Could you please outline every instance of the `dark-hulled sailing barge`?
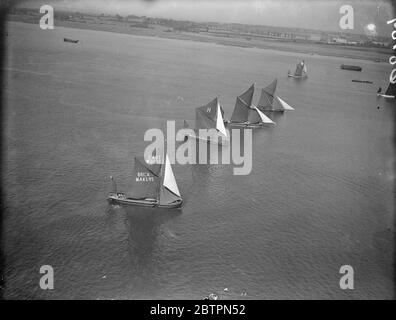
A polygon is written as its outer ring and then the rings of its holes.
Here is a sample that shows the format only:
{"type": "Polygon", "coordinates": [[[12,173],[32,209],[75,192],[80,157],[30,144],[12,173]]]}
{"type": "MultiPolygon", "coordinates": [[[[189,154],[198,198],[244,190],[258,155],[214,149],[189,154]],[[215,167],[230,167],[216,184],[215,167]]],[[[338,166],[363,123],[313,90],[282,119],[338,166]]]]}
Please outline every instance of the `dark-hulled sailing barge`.
{"type": "Polygon", "coordinates": [[[113,192],[109,193],[108,200],[109,202],[115,204],[141,206],[145,207],[174,208],[180,208],[183,203],[171,166],[168,156],[166,154],[165,163],[157,163],[161,161],[146,161],[140,157],[135,157],[134,180],[130,191],[126,194],[121,192],[117,192],[117,188],[115,182],[113,192]]]}

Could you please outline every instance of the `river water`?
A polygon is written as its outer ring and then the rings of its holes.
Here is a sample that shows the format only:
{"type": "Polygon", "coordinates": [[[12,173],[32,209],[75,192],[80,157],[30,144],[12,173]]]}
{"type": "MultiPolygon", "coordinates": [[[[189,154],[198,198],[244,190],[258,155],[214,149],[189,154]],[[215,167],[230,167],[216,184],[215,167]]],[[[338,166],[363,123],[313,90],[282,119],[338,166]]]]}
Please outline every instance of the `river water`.
{"type": "Polygon", "coordinates": [[[4,126],[3,183],[6,191],[4,221],[6,298],[23,299],[201,299],[210,293],[217,293],[221,299],[364,299],[393,298],[394,209],[393,205],[394,165],[393,129],[395,106],[375,96],[379,85],[386,89],[391,66],[385,63],[184,41],[58,27],[43,32],[36,24],[8,23],[4,126]],[[218,94],[227,118],[231,117],[236,97],[255,82],[258,89],[270,83],[276,76],[278,80],[277,94],[297,110],[276,118],[276,126],[253,131],[253,164],[251,174],[244,176],[233,175],[233,165],[174,165],[173,170],[185,203],[183,209],[175,212],[109,206],[106,201],[110,174],[117,179],[119,189],[126,189],[132,176],[134,156],[141,156],[147,143],[142,139],[147,129],[165,127],[165,120],[176,120],[176,126],[182,126],[183,120],[194,121],[194,108],[206,104],[218,94]],[[352,265],[355,273],[355,289],[343,291],[339,286],[341,265],[352,265]],[[41,290],[39,286],[41,265],[50,265],[54,268],[55,290],[41,290]],[[310,77],[303,81],[296,81],[285,76],[300,59],[305,59],[310,77]],[[361,65],[363,72],[344,71],[338,68],[342,63],[361,65]],[[63,43],[63,37],[79,39],[77,44],[63,43]],[[369,80],[375,84],[353,83],[352,79],[369,80]]]}

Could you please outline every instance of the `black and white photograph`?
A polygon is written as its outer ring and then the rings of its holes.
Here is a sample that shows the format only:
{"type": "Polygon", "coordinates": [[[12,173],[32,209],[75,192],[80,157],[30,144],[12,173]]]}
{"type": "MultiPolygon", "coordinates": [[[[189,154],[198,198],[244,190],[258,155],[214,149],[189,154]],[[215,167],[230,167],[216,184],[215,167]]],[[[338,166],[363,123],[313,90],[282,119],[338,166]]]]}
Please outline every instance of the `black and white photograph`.
{"type": "Polygon", "coordinates": [[[391,0],[229,0],[35,0],[27,1],[1,1],[1,186],[0,299],[5,300],[100,300],[193,301],[216,304],[222,307],[190,309],[153,303],[145,315],[171,315],[178,319],[190,313],[209,315],[245,314],[245,304],[252,300],[394,300],[396,296],[395,257],[395,235],[396,10],[391,0]]]}

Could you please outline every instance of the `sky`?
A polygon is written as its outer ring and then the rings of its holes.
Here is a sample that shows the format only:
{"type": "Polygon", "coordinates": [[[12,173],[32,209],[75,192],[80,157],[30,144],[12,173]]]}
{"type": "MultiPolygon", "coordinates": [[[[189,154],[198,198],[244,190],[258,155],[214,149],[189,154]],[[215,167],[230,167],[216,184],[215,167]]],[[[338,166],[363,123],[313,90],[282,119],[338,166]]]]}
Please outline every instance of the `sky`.
{"type": "Polygon", "coordinates": [[[131,14],[141,16],[160,17],[178,20],[189,20],[201,22],[209,21],[214,22],[239,23],[314,29],[326,31],[342,31],[339,26],[340,15],[339,10],[342,5],[349,4],[354,8],[354,33],[365,33],[365,27],[369,24],[375,24],[378,35],[385,36],[389,35],[392,30],[391,25],[387,25],[386,21],[390,20],[396,16],[390,0],[267,0],[51,0],[44,1],[34,0],[23,2],[22,6],[37,7],[44,4],[52,4],[54,9],[98,13],[126,15],[131,14]]]}

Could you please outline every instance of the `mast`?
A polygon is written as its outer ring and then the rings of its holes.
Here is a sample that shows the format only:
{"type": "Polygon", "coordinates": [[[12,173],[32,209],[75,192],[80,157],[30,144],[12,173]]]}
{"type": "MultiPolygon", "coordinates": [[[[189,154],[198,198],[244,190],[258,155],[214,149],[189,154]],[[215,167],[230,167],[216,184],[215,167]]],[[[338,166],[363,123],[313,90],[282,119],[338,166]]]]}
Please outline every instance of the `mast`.
{"type": "Polygon", "coordinates": [[[117,185],[115,180],[112,175],[111,177],[110,175],[110,178],[112,182],[112,191],[113,193],[117,193],[117,185]]]}
{"type": "MultiPolygon", "coordinates": [[[[160,202],[161,194],[161,189],[163,177],[163,173],[164,169],[163,160],[164,160],[163,153],[162,153],[160,161],[161,165],[160,174],[159,172],[160,179],[158,181],[157,188],[156,199],[159,203],[160,202]]],[[[166,144],[166,140],[165,139],[164,144],[166,144]]]]}

